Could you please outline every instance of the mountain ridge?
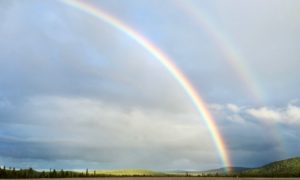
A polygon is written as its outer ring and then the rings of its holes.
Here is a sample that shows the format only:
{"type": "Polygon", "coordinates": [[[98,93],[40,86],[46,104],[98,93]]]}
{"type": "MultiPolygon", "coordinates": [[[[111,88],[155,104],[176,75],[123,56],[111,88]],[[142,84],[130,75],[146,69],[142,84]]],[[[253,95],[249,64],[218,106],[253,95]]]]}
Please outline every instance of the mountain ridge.
{"type": "Polygon", "coordinates": [[[240,176],[263,177],[300,177],[300,157],[292,157],[294,158],[290,158],[282,160],[272,162],[257,168],[253,168],[242,172],[241,171],[240,176]]]}

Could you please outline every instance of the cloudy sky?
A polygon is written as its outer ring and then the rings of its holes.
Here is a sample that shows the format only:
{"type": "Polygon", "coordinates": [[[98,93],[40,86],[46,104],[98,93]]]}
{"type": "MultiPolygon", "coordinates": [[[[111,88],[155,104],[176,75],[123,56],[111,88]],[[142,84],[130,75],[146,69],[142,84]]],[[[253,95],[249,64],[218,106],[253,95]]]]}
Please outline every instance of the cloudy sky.
{"type": "MultiPolygon", "coordinates": [[[[223,165],[211,135],[204,121],[197,112],[192,102],[180,85],[158,61],[139,44],[123,32],[92,16],[59,1],[47,0],[43,1],[33,0],[24,1],[0,0],[0,165],[45,169],[50,168],[80,169],[147,168],[160,170],[181,169],[206,169],[223,167],[223,165]]],[[[269,162],[299,155],[300,143],[300,69],[300,20],[300,0],[277,0],[269,1],[251,0],[245,1],[223,0],[205,1],[189,0],[185,1],[179,0],[100,0],[85,2],[97,8],[101,8],[149,39],[160,49],[167,54],[189,79],[197,91],[205,101],[216,121],[227,146],[233,165],[250,167],[262,165],[269,162]]]]}

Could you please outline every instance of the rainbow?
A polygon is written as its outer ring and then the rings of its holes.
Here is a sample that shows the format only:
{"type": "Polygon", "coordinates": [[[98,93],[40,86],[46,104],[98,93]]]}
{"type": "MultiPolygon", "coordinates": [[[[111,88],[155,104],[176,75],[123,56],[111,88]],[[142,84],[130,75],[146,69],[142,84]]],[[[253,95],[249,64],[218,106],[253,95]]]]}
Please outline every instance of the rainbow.
{"type": "Polygon", "coordinates": [[[221,159],[225,167],[231,167],[231,163],[229,155],[227,151],[226,145],[222,137],[215,121],[208,109],[205,103],[201,97],[197,92],[191,83],[183,73],[172,61],[169,57],[150,41],[132,28],[126,24],[117,19],[98,7],[97,8],[85,2],[78,0],[60,0],[65,4],[80,10],[93,16],[101,20],[119,30],[134,40],[158,60],[171,74],[178,82],[182,87],[187,94],[191,99],[200,115],[204,120],[210,132],[215,144],[221,159]]]}
{"type": "MultiPolygon", "coordinates": [[[[247,63],[240,53],[238,53],[237,48],[227,39],[225,35],[213,22],[205,13],[198,8],[196,4],[192,3],[194,1],[188,0],[174,0],[175,3],[173,3],[177,8],[183,12],[198,26],[206,32],[225,57],[228,62],[234,70],[244,84],[246,88],[250,93],[252,98],[257,105],[262,105],[264,101],[264,95],[262,90],[257,82],[255,76],[248,67],[247,63]]],[[[271,136],[281,148],[279,151],[284,157],[286,151],[280,136],[276,129],[276,125],[272,126],[271,124],[261,122],[268,130],[269,128],[271,136]]]]}
{"type": "Polygon", "coordinates": [[[249,66],[247,63],[238,51],[238,49],[231,43],[217,26],[212,22],[208,16],[199,9],[197,7],[195,4],[192,4],[192,1],[186,0],[175,0],[174,5],[183,12],[197,25],[207,33],[213,42],[223,54],[230,65],[244,84],[245,87],[250,94],[252,100],[254,100],[254,103],[261,104],[263,97],[262,91],[256,83],[254,74],[250,72],[249,66]]]}

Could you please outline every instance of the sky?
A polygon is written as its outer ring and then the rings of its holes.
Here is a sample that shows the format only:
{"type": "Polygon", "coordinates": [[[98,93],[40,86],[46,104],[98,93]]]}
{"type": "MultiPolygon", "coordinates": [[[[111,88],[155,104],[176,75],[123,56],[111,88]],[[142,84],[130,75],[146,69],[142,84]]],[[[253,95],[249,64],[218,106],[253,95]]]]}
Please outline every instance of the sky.
{"type": "MultiPolygon", "coordinates": [[[[147,168],[157,170],[200,170],[224,167],[210,132],[204,120],[197,112],[193,103],[182,87],[158,60],[136,41],[118,29],[91,15],[68,5],[59,0],[31,0],[25,1],[9,0],[0,0],[0,164],[19,168],[32,167],[38,169],[86,169],[147,168]]],[[[226,145],[233,166],[255,167],[277,160],[298,156],[300,147],[300,74],[299,69],[300,25],[299,16],[300,0],[273,0],[273,2],[256,0],[237,1],[231,0],[163,0],[130,0],[126,1],[112,0],[84,1],[96,8],[102,9],[148,39],[172,59],[173,63],[185,74],[204,101],[214,118],[226,145]]]]}

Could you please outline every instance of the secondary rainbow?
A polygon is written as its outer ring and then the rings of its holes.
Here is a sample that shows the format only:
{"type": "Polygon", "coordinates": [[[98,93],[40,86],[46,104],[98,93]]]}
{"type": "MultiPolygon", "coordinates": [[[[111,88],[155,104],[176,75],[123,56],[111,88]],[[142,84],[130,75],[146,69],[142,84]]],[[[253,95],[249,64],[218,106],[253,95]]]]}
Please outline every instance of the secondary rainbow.
{"type": "MultiPolygon", "coordinates": [[[[195,1],[187,0],[173,0],[173,4],[190,18],[193,22],[195,24],[205,31],[209,36],[214,43],[221,51],[229,63],[246,87],[251,95],[254,102],[261,106],[264,102],[264,98],[263,100],[264,95],[262,90],[257,82],[257,78],[255,78],[255,73],[253,73],[247,64],[247,61],[241,55],[238,50],[226,36],[213,22],[206,13],[197,8],[197,4],[192,3],[195,1]]],[[[269,132],[273,138],[281,147],[280,152],[284,156],[286,151],[280,136],[276,129],[276,125],[273,125],[269,123],[262,123],[266,128],[270,130],[269,132]]]]}
{"type": "Polygon", "coordinates": [[[139,44],[157,59],[171,74],[175,78],[185,91],[191,99],[200,115],[204,120],[210,132],[223,163],[227,167],[231,167],[230,157],[229,156],[226,145],[220,133],[215,121],[212,116],[207,107],[205,103],[201,97],[187,78],[179,68],[173,63],[171,59],[149,40],[145,37],[126,24],[122,22],[118,19],[112,16],[99,7],[95,7],[82,1],[76,0],[62,0],[60,1],[70,6],[80,10],[93,16],[103,21],[117,29],[121,31],[134,40],[139,44]]]}
{"type": "Polygon", "coordinates": [[[213,22],[204,12],[197,8],[197,5],[193,3],[189,0],[174,0],[173,6],[174,5],[188,16],[193,22],[193,24],[196,24],[208,34],[210,38],[222,53],[227,61],[236,73],[244,85],[246,90],[248,91],[255,103],[260,104],[262,103],[263,95],[262,91],[257,83],[256,78],[254,73],[252,73],[247,62],[241,55],[236,47],[228,40],[224,34],[213,22]]]}

